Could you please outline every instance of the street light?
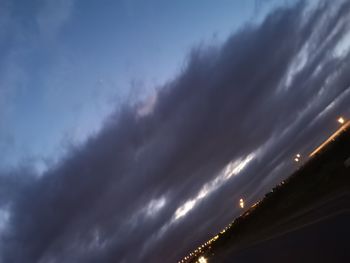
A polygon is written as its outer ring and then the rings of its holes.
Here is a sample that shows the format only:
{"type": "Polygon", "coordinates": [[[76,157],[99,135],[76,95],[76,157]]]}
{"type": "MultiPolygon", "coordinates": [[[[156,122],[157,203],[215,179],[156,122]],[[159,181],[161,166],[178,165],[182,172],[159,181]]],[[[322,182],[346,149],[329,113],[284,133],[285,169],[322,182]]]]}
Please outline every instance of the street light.
{"type": "Polygon", "coordinates": [[[342,125],[343,124],[345,123],[345,119],[343,117],[339,117],[337,121],[338,121],[338,123],[342,125]]]}
{"type": "Polygon", "coordinates": [[[241,198],[239,202],[240,207],[243,209],[244,207],[244,200],[241,198]]]}
{"type": "Polygon", "coordinates": [[[297,163],[301,161],[301,153],[300,155],[299,153],[295,155],[294,161],[297,163]]]}

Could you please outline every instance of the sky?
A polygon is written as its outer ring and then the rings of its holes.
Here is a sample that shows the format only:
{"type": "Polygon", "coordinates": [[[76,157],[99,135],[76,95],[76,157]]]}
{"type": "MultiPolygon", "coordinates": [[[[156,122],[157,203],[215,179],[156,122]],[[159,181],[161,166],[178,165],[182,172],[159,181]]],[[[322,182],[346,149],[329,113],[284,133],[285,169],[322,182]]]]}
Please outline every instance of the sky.
{"type": "Polygon", "coordinates": [[[180,72],[192,47],[204,43],[218,43],[227,37],[231,31],[255,15],[262,16],[266,9],[262,3],[258,5],[253,1],[236,1],[224,0],[218,5],[211,0],[177,1],[173,2],[157,0],[148,1],[132,0],[109,1],[43,0],[28,1],[14,0],[2,0],[0,4],[0,29],[1,51],[0,55],[1,99],[0,105],[1,123],[0,144],[6,152],[6,157],[0,161],[0,166],[6,168],[15,166],[21,163],[31,163],[37,170],[42,171],[64,154],[61,144],[80,143],[99,130],[104,119],[123,103],[134,103],[150,95],[154,90],[173,78],[180,72]]]}
{"type": "Polygon", "coordinates": [[[349,2],[344,0],[328,1],[235,1],[223,0],[159,1],[122,0],[118,1],[76,0],[1,0],[0,5],[0,172],[0,263],[111,262],[175,262],[200,243],[208,239],[240,213],[238,201],[243,197],[249,206],[297,168],[292,159],[297,152],[305,156],[338,127],[336,118],[341,115],[350,118],[350,77],[348,73],[350,65],[349,2]]]}

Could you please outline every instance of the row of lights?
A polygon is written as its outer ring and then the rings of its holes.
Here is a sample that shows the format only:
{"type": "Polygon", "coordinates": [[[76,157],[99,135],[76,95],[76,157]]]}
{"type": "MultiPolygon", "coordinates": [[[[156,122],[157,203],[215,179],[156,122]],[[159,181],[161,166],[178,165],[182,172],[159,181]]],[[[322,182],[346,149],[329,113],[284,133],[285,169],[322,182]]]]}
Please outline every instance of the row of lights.
{"type": "MultiPolygon", "coordinates": [[[[219,236],[220,235],[218,234],[200,246],[195,250],[185,257],[180,261],[177,263],[184,263],[191,259],[200,255],[203,251],[205,247],[210,247],[210,245],[218,239],[219,239],[219,236]]],[[[197,263],[207,263],[208,261],[204,256],[200,256],[196,262],[197,263]]],[[[232,227],[233,223],[231,223],[219,232],[221,234],[223,234],[232,227]]],[[[239,199],[239,205],[242,210],[245,206],[245,204],[243,198],[239,199]]],[[[255,208],[260,202],[259,200],[258,202],[254,203],[251,208],[255,208]]]]}
{"type": "MultiPolygon", "coordinates": [[[[203,249],[211,244],[219,238],[219,235],[217,235],[215,236],[200,246],[195,250],[189,254],[190,255],[185,257],[178,263],[184,263],[188,260],[196,256],[198,256],[198,254],[202,252],[203,249]]],[[[299,153],[295,155],[294,160],[297,164],[298,163],[300,162],[302,157],[300,153],[299,153]]],[[[206,258],[204,256],[200,256],[202,257],[199,257],[197,262],[200,263],[206,263],[208,262],[206,258]]],[[[345,123],[345,119],[343,117],[339,117],[337,120],[339,124],[343,125],[345,123]]],[[[245,206],[244,201],[242,198],[239,201],[239,205],[241,209],[244,209],[245,206]]],[[[226,228],[219,232],[222,234],[224,234],[232,225],[232,224],[229,224],[229,226],[225,227],[226,228]]],[[[260,202],[258,202],[251,207],[254,207],[260,202]]],[[[284,184],[284,181],[281,183],[284,184]]]]}
{"type": "MultiPolygon", "coordinates": [[[[299,154],[296,154],[294,158],[294,162],[299,163],[301,160],[301,154],[297,153],[299,154]]],[[[337,120],[337,122],[341,125],[345,124],[346,120],[345,121],[344,117],[339,117],[337,120]]]]}
{"type": "MultiPolygon", "coordinates": [[[[215,236],[209,240],[192,252],[187,256],[182,259],[179,263],[183,263],[192,258],[196,256],[198,256],[199,252],[200,254],[204,248],[210,245],[219,238],[219,235],[217,235],[215,236]]],[[[242,197],[239,201],[239,207],[242,209],[244,209],[245,205],[243,198],[242,197]]],[[[221,229],[220,234],[224,234],[232,225],[232,223],[229,224],[229,225],[222,230],[221,229]]],[[[197,262],[200,263],[205,263],[207,262],[207,258],[206,260],[203,256],[199,258],[197,262]]]]}
{"type": "MultiPolygon", "coordinates": [[[[195,257],[199,255],[203,252],[204,248],[209,246],[215,241],[219,238],[219,235],[217,235],[215,236],[203,244],[198,247],[197,249],[192,252],[187,256],[186,256],[178,263],[184,263],[191,259],[191,258],[195,257]]],[[[202,255],[198,260],[197,262],[201,263],[205,263],[208,261],[202,255]]]]}

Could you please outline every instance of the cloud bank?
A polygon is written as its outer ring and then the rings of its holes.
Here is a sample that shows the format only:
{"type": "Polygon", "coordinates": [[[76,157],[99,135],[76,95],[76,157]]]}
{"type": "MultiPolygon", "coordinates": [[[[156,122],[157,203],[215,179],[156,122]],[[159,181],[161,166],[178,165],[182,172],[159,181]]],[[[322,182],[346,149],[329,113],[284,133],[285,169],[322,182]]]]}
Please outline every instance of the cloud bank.
{"type": "Polygon", "coordinates": [[[275,9],[260,25],[246,25],[220,46],[200,46],[193,49],[182,72],[142,105],[125,105],[106,121],[103,129],[82,146],[72,146],[63,160],[40,177],[33,175],[30,169],[23,168],[0,174],[0,263],[111,262],[174,262],[191,249],[217,231],[234,216],[239,213],[236,202],[243,195],[251,203],[293,169],[290,159],[297,152],[308,153],[335,125],[329,123],[341,112],[349,112],[350,93],[349,56],[346,42],[349,34],[350,3],[346,1],[322,1],[311,8],[302,2],[290,7],[275,9]]]}

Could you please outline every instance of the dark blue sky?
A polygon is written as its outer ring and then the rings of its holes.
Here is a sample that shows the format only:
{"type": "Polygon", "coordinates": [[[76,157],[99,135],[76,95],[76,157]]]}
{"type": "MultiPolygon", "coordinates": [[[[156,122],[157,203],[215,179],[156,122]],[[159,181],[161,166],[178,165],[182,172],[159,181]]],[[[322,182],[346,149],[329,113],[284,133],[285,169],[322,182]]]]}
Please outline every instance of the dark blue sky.
{"type": "Polygon", "coordinates": [[[0,174],[0,263],[174,262],[201,242],[209,238],[240,213],[237,201],[243,197],[249,206],[296,168],[293,158],[299,152],[304,158],[328,135],[339,127],[336,118],[341,115],[350,119],[350,59],[349,22],[350,4],[347,0],[326,1],[244,0],[143,1],[39,0],[35,1],[5,0],[0,2],[0,174]]]}

